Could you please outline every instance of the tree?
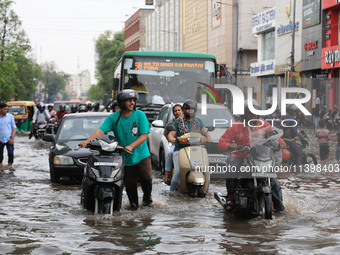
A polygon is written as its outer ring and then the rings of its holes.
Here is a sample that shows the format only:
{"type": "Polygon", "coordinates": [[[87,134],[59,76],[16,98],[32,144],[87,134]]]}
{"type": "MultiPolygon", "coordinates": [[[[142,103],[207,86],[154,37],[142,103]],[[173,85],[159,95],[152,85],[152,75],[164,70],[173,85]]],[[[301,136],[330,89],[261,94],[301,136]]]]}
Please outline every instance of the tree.
{"type": "Polygon", "coordinates": [[[114,33],[110,31],[106,31],[100,35],[96,42],[95,49],[96,47],[96,52],[98,56],[96,75],[98,81],[98,85],[105,93],[110,94],[113,88],[114,71],[119,60],[124,52],[124,31],[114,33]]]}
{"type": "Polygon", "coordinates": [[[59,71],[57,71],[57,68],[54,62],[47,62],[42,65],[42,81],[45,86],[45,94],[44,96],[45,100],[50,101],[54,101],[58,96],[60,94],[62,95],[69,78],[69,75],[59,71]]]}
{"type": "Polygon", "coordinates": [[[92,86],[91,86],[87,94],[88,94],[88,96],[89,100],[94,101],[98,100],[98,101],[103,98],[104,93],[103,88],[98,85],[94,85],[92,86]]]}
{"type": "Polygon", "coordinates": [[[30,44],[25,32],[21,27],[22,24],[15,12],[10,8],[14,1],[10,0],[0,0],[0,79],[1,83],[0,88],[0,93],[1,99],[7,101],[14,97],[18,99],[32,100],[35,88],[36,79],[39,78],[40,68],[28,57],[31,50],[30,44]]]}

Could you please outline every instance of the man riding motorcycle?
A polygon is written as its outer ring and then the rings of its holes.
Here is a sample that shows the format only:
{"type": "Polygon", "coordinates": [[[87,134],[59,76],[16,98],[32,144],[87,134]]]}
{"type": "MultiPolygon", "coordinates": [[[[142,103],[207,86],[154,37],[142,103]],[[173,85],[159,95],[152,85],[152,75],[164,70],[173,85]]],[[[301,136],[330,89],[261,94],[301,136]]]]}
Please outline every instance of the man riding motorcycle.
{"type": "Polygon", "coordinates": [[[29,138],[30,140],[33,135],[36,136],[37,125],[35,124],[42,122],[46,122],[50,121],[51,116],[50,116],[49,112],[45,110],[45,106],[44,103],[40,103],[39,102],[38,107],[37,111],[34,114],[32,121],[32,127],[30,135],[29,133],[29,138]]]}
{"type": "MultiPolygon", "coordinates": [[[[261,118],[259,120],[258,116],[250,111],[246,100],[244,103],[244,116],[243,114],[244,123],[242,120],[235,122],[232,126],[228,128],[219,141],[218,146],[221,151],[230,152],[236,150],[239,145],[250,146],[249,139],[249,135],[256,130],[270,126],[270,124],[261,118]]],[[[231,178],[232,176],[227,176],[226,181],[227,190],[228,194],[228,201],[225,207],[225,211],[231,211],[235,204],[235,192],[237,184],[237,178],[231,178]]],[[[273,187],[273,197],[274,209],[277,211],[282,211],[285,209],[282,200],[282,193],[280,185],[277,179],[271,178],[271,182],[273,187]]],[[[232,169],[234,166],[239,174],[241,166],[243,166],[245,158],[248,154],[248,151],[234,152],[228,159],[228,163],[232,169]]],[[[282,157],[281,150],[275,153],[276,162],[281,163],[282,157]]],[[[255,109],[260,110],[260,108],[257,102],[253,99],[253,105],[255,109]]],[[[285,148],[285,143],[281,138],[277,141],[279,141],[281,148],[285,148]]]]}
{"type": "Polygon", "coordinates": [[[186,99],[183,104],[183,109],[184,117],[178,117],[174,123],[174,127],[176,131],[170,131],[168,137],[170,142],[176,142],[175,145],[173,157],[174,171],[174,175],[172,178],[170,188],[171,191],[178,189],[180,182],[180,172],[179,151],[184,146],[178,143],[177,143],[176,137],[182,136],[183,134],[191,132],[196,132],[200,133],[207,138],[207,142],[212,142],[211,137],[203,123],[200,119],[195,117],[197,110],[197,103],[191,99],[186,99]]]}
{"type": "Polygon", "coordinates": [[[287,108],[287,115],[281,117],[280,119],[281,121],[285,121],[285,126],[282,125],[283,133],[284,131],[283,138],[283,139],[288,146],[289,150],[291,151],[294,156],[296,165],[299,166],[302,164],[302,153],[300,149],[296,143],[296,138],[298,133],[297,128],[297,127],[293,125],[296,123],[294,115],[294,111],[293,107],[289,105],[287,108]]]}

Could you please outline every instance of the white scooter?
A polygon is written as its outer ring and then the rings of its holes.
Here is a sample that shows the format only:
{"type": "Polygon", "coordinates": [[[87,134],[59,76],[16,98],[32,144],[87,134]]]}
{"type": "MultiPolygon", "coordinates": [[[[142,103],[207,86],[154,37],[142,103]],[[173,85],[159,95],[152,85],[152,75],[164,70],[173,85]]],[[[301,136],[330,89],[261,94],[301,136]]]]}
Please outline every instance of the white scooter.
{"type": "Polygon", "coordinates": [[[185,145],[185,147],[179,150],[180,173],[180,177],[179,192],[183,193],[187,193],[192,196],[196,197],[205,197],[209,187],[210,178],[209,167],[209,163],[207,151],[203,145],[207,139],[199,133],[194,132],[190,132],[183,135],[177,138],[179,144],[185,145]]]}

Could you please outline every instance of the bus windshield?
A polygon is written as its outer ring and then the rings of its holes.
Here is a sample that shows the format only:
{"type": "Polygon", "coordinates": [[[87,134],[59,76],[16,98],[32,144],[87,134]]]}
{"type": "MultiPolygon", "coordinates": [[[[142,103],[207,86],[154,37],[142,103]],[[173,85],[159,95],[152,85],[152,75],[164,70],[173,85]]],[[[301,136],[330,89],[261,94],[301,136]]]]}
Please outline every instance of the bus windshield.
{"type": "Polygon", "coordinates": [[[200,88],[204,88],[203,83],[213,86],[214,82],[216,64],[214,59],[194,58],[166,57],[136,56],[128,56],[123,61],[122,84],[122,89],[133,89],[139,92],[139,98],[136,105],[140,105],[157,104],[162,105],[168,102],[182,102],[186,99],[190,98],[200,100],[200,88]]]}

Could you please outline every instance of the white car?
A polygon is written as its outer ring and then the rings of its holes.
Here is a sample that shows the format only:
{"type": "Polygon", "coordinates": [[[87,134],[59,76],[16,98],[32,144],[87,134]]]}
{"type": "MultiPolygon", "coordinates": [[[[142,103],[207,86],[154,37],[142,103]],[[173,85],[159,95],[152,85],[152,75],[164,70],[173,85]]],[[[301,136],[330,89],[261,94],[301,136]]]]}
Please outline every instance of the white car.
{"type": "MultiPolygon", "coordinates": [[[[222,165],[226,163],[227,156],[220,152],[217,146],[220,138],[230,125],[231,121],[236,121],[229,109],[225,106],[211,104],[207,104],[207,114],[203,115],[201,112],[201,105],[198,103],[198,110],[196,114],[196,117],[200,118],[208,129],[212,138],[212,143],[206,143],[205,146],[207,148],[210,165],[215,165],[217,164],[222,165]],[[215,121],[215,128],[214,125],[214,119],[215,121]]],[[[174,116],[172,112],[173,103],[168,103],[163,106],[156,120],[152,122],[150,132],[148,139],[149,148],[153,161],[156,163],[162,174],[164,173],[165,161],[167,155],[171,146],[163,134],[164,132],[165,126],[174,116]]]]}

